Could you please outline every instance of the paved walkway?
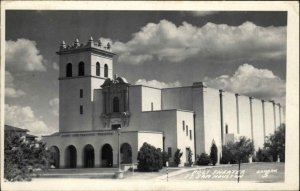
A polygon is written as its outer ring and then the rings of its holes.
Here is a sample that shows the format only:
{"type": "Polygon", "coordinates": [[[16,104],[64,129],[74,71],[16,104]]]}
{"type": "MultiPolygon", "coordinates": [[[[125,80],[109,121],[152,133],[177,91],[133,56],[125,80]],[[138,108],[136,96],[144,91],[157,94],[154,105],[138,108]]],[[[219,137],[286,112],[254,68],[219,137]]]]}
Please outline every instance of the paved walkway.
{"type": "MultiPolygon", "coordinates": [[[[212,168],[214,166],[207,166],[199,167],[201,166],[197,166],[195,167],[191,167],[177,168],[175,169],[179,169],[179,170],[168,173],[168,174],[167,176],[166,174],[158,177],[153,178],[153,179],[158,180],[166,180],[168,175],[168,179],[169,178],[186,172],[195,170],[212,168]]],[[[174,169],[173,167],[172,169],[174,169]]]]}

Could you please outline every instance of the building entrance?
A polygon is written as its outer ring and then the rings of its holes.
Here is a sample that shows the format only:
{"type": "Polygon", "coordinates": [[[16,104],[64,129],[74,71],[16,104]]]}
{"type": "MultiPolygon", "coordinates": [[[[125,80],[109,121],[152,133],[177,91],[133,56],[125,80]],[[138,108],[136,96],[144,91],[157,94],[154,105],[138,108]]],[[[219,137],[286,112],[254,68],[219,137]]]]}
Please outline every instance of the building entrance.
{"type": "Polygon", "coordinates": [[[84,149],[84,167],[87,168],[93,168],[94,166],[94,149],[92,145],[86,145],[84,149]]]}
{"type": "Polygon", "coordinates": [[[59,165],[60,155],[58,147],[54,146],[53,145],[50,149],[52,162],[51,161],[51,166],[52,164],[55,168],[59,168],[59,165]]]}
{"type": "Polygon", "coordinates": [[[112,167],[113,165],[113,151],[112,147],[108,144],[105,144],[102,148],[101,154],[102,158],[101,156],[101,161],[102,167],[112,167]]]}
{"type": "Polygon", "coordinates": [[[76,168],[77,164],[77,152],[76,148],[72,145],[71,145],[67,147],[66,152],[65,164],[66,168],[76,168]]]}
{"type": "Polygon", "coordinates": [[[132,150],[131,146],[127,143],[123,143],[125,144],[122,144],[120,149],[121,157],[121,164],[131,164],[132,162],[132,150]]]}

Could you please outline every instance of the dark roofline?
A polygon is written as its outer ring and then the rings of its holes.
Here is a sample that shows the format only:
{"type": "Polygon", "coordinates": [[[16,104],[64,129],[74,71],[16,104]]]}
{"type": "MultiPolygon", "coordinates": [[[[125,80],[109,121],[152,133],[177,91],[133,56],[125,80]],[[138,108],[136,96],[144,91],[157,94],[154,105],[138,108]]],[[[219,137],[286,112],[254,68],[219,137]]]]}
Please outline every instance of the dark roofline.
{"type": "Polygon", "coordinates": [[[29,132],[29,130],[16,127],[8,125],[4,125],[5,127],[5,131],[9,131],[24,132],[29,132]]]}

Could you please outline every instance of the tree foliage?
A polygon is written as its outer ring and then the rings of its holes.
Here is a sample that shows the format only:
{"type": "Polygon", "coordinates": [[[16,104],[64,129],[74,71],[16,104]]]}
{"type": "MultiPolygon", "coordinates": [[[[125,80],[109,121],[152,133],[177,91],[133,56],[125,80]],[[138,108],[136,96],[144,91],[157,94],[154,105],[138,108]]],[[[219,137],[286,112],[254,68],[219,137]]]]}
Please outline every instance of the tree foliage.
{"type": "Polygon", "coordinates": [[[275,161],[276,161],[278,157],[278,155],[281,161],[285,161],[285,124],[283,124],[279,126],[278,130],[276,130],[274,134],[268,137],[266,143],[264,144],[264,148],[269,155],[272,156],[274,162],[275,161]]]}
{"type": "Polygon", "coordinates": [[[4,176],[6,180],[13,181],[21,181],[25,180],[29,181],[33,175],[38,173],[38,170],[41,171],[48,169],[49,165],[50,157],[50,151],[46,150],[46,146],[44,142],[40,141],[29,141],[24,137],[20,137],[19,135],[13,134],[5,133],[4,150],[5,155],[4,156],[4,176]]]}
{"type": "Polygon", "coordinates": [[[222,163],[229,163],[233,164],[235,163],[248,161],[249,157],[254,154],[254,146],[253,142],[245,137],[241,136],[238,141],[234,142],[229,142],[224,146],[222,148],[222,160],[221,158],[222,163]]]}
{"type": "Polygon", "coordinates": [[[205,153],[201,153],[200,157],[198,154],[197,159],[197,165],[209,165],[211,162],[210,156],[209,155],[205,153]]]}
{"type": "Polygon", "coordinates": [[[218,150],[216,145],[215,142],[213,142],[210,150],[210,158],[213,165],[214,167],[217,162],[218,160],[218,150]]]}
{"type": "Polygon", "coordinates": [[[176,166],[178,166],[181,162],[181,158],[183,154],[180,150],[181,149],[177,149],[174,155],[174,161],[176,166]]]}
{"type": "Polygon", "coordinates": [[[163,158],[162,154],[161,149],[158,149],[151,145],[145,142],[138,153],[138,169],[139,171],[150,172],[156,172],[163,168],[163,158]]]}

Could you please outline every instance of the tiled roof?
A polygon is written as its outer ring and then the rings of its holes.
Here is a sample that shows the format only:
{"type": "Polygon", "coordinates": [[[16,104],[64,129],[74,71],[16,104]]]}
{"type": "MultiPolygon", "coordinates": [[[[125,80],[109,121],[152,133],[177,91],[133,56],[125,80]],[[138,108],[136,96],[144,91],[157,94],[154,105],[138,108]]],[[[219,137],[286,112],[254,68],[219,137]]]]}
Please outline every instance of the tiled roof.
{"type": "Polygon", "coordinates": [[[9,131],[24,132],[28,132],[28,130],[27,129],[17,128],[19,127],[14,127],[9,125],[5,125],[5,131],[9,131]]]}

